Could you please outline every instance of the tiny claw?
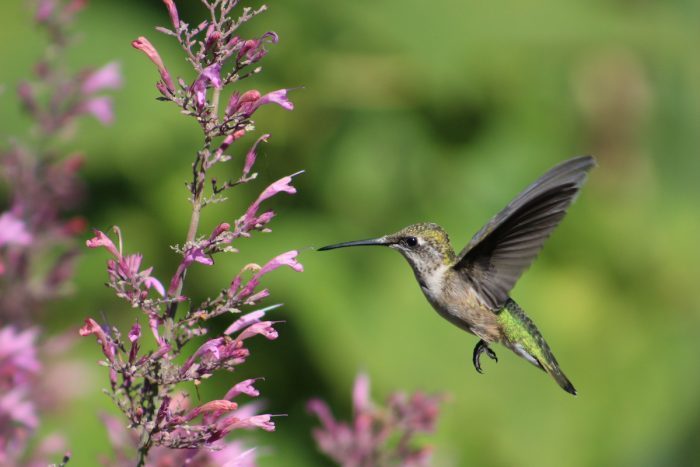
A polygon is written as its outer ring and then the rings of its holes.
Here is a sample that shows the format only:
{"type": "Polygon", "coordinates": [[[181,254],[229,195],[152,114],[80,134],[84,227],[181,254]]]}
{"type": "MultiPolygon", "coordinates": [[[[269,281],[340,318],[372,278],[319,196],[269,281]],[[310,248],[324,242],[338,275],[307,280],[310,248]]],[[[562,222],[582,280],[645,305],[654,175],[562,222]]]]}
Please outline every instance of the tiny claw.
{"type": "Polygon", "coordinates": [[[481,367],[480,360],[481,354],[485,352],[488,357],[498,362],[497,357],[495,353],[488,345],[484,340],[480,340],[475,347],[473,353],[473,363],[476,370],[481,374],[483,374],[483,371],[481,367]]]}

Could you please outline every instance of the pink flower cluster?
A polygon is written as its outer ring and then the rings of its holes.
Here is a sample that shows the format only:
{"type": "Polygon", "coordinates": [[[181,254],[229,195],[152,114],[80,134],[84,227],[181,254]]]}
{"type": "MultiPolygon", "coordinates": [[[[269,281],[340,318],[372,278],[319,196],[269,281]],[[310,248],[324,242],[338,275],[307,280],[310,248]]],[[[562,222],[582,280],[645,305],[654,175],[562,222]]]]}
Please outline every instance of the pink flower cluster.
{"type": "Polygon", "coordinates": [[[237,252],[235,241],[258,232],[270,232],[269,225],[275,215],[272,210],[261,211],[262,204],[279,193],[294,194],[293,175],[284,177],[265,188],[243,214],[200,234],[200,214],[208,205],[224,201],[223,192],[258,177],[253,171],[260,142],[268,142],[270,134],[262,134],[242,157],[240,176],[220,183],[208,172],[216,165],[235,159],[228,152],[233,144],[255,129],[251,118],[260,106],[275,104],[287,110],[294,109],[286,88],[264,94],[256,90],[241,91],[226,88],[260,71],[258,63],[266,54],[266,45],[278,42],[277,34],[266,33],[256,39],[240,39],[237,28],[266,8],[244,8],[241,16],[234,20],[230,15],[239,0],[202,0],[209,12],[207,20],[193,27],[181,21],[174,0],[163,0],[173,27],[157,29],[177,40],[194,71],[193,79],[174,78],[154,45],[144,36],[132,41],[133,47],[144,53],[155,66],[160,77],[156,85],[161,100],[173,103],[197,122],[203,132],[203,145],[194,157],[191,182],[187,184],[192,210],[189,229],[183,244],[171,247],[182,257],[169,282],[162,282],[154,276],[152,267],[143,267],[141,254],[124,254],[120,229],[116,228],[117,244],[100,230],[86,243],[89,248],[104,248],[111,256],[107,263],[108,285],[134,308],[140,309],[147,320],[155,345],[144,344],[138,319],[124,338],[117,328],[102,325],[89,317],[79,334],[95,336],[105,357],[103,364],[109,368],[111,396],[128,420],[136,443],[120,442],[119,446],[136,448],[138,466],[168,460],[176,464],[213,462],[217,455],[204,453],[201,449],[218,449],[235,457],[227,461],[247,465],[254,462],[253,450],[241,450],[240,444],[223,439],[234,430],[252,428],[273,431],[275,427],[270,414],[258,414],[258,404],[238,405],[242,396],[257,397],[259,393],[252,378],[237,383],[221,398],[189,408],[189,398],[181,396],[182,389],[193,388],[220,371],[233,371],[250,357],[249,340],[258,334],[271,341],[277,338],[276,321],[265,320],[265,314],[279,304],[240,314],[270,296],[269,290],[260,287],[266,274],[283,266],[298,272],[304,271],[294,250],[278,255],[262,266],[252,263],[244,266],[227,287],[198,304],[187,296],[186,277],[202,266],[214,267],[216,254],[237,252]],[[206,323],[213,318],[234,313],[238,316],[222,334],[210,336],[206,323]],[[183,450],[183,454],[167,453],[166,448],[183,450]],[[227,104],[223,104],[223,92],[229,92],[227,104]],[[187,303],[187,308],[178,312],[179,305],[187,303]]]}
{"type": "Polygon", "coordinates": [[[41,368],[36,353],[36,339],[38,333],[36,329],[29,329],[20,331],[11,326],[0,327],[0,465],[9,465],[17,461],[24,452],[31,435],[37,427],[39,422],[35,405],[29,396],[33,385],[41,368]]]}
{"type": "MultiPolygon", "coordinates": [[[[268,339],[276,339],[278,335],[272,321],[262,321],[266,310],[259,310],[247,314],[234,321],[226,335],[206,341],[180,367],[173,362],[176,354],[171,345],[164,343],[159,349],[140,355],[141,329],[137,322],[128,333],[128,344],[121,339],[117,329],[105,329],[92,319],[87,319],[85,325],[79,330],[82,336],[94,335],[101,346],[110,370],[112,388],[115,393],[129,395],[129,390],[140,376],[146,375],[156,383],[169,388],[183,381],[199,381],[222,369],[233,371],[236,366],[245,362],[250,353],[244,342],[255,335],[262,335],[268,339]],[[168,371],[154,372],[153,365],[168,371]]],[[[169,392],[162,396],[156,417],[151,421],[139,403],[125,411],[132,425],[139,426],[152,421],[154,426],[149,435],[155,445],[172,448],[187,449],[202,447],[221,448],[219,441],[231,431],[244,428],[258,428],[274,432],[274,425],[269,414],[258,415],[254,412],[257,406],[249,404],[239,409],[239,403],[232,401],[243,394],[252,397],[259,397],[259,391],[254,387],[255,379],[248,379],[234,385],[221,400],[213,400],[190,410],[186,409],[186,397],[174,396],[169,392]],[[200,423],[193,422],[201,417],[200,423]]],[[[131,395],[130,400],[137,403],[136,396],[131,395]]]]}
{"type": "Polygon", "coordinates": [[[380,465],[397,465],[409,467],[430,466],[431,447],[416,447],[413,438],[416,434],[433,432],[439,411],[439,405],[443,396],[430,396],[418,391],[410,396],[400,393],[391,394],[385,407],[378,407],[371,402],[369,394],[369,378],[365,375],[359,375],[355,382],[353,393],[353,405],[354,419],[352,423],[340,422],[335,419],[326,403],[318,399],[309,400],[308,410],[319,418],[322,426],[314,430],[313,434],[320,450],[343,467],[370,467],[380,465]]]}
{"type": "Polygon", "coordinates": [[[250,119],[258,108],[267,104],[275,104],[287,110],[293,110],[294,106],[288,97],[289,89],[281,89],[264,94],[255,89],[241,93],[237,91],[232,92],[224,111],[223,118],[214,125],[205,125],[216,116],[218,103],[209,99],[210,90],[220,91],[229,84],[261,71],[260,67],[249,69],[256,64],[268,53],[264,45],[277,43],[279,39],[276,33],[268,32],[255,39],[242,39],[236,33],[239,25],[266,10],[265,5],[256,10],[246,9],[242,17],[236,22],[228,22],[226,17],[238,2],[234,0],[224,0],[205,4],[214,12],[218,8],[220,16],[202,22],[193,28],[180,20],[174,0],[164,0],[171,19],[172,29],[158,27],[159,31],[177,38],[190,63],[199,74],[189,85],[182,79],[175,80],[154,45],[145,37],[139,37],[131,43],[133,47],[143,52],[156,67],[160,77],[156,87],[164,100],[172,101],[182,108],[184,113],[197,116],[206,132],[216,136],[231,136],[238,139],[253,128],[250,119]]]}

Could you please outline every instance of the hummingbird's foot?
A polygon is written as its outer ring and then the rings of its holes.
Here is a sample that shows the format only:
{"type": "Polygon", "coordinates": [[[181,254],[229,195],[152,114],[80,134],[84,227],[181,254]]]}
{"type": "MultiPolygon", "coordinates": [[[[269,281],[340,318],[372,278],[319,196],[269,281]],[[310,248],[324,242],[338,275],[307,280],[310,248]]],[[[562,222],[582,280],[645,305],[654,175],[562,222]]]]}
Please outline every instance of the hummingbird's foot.
{"type": "Polygon", "coordinates": [[[488,345],[484,340],[480,340],[475,347],[473,353],[473,363],[475,368],[478,372],[483,374],[483,370],[481,368],[480,360],[481,354],[485,352],[489,357],[497,362],[498,361],[497,357],[495,353],[488,345]]]}

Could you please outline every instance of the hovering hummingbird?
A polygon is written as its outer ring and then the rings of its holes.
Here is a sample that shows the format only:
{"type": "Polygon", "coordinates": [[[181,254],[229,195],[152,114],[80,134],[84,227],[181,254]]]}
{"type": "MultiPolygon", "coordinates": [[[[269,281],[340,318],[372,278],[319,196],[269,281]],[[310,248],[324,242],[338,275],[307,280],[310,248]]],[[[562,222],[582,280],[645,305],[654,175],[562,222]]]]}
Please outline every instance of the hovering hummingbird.
{"type": "Polygon", "coordinates": [[[395,233],[377,238],[336,244],[323,247],[318,250],[328,250],[350,246],[381,245],[397,250],[407,259],[426,298],[440,315],[458,327],[481,338],[474,348],[472,359],[475,369],[482,374],[480,358],[483,352],[497,362],[497,357],[490,344],[500,343],[553,377],[566,392],[576,395],[575,388],[561,370],[548,345],[533,322],[509,295],[515,283],[536,257],[544,242],[562,219],[579,191],[595,161],[589,155],[568,160],[551,169],[523,191],[476,233],[469,243],[459,254],[455,254],[447,234],[439,225],[432,223],[420,223],[409,226],[395,233]]]}

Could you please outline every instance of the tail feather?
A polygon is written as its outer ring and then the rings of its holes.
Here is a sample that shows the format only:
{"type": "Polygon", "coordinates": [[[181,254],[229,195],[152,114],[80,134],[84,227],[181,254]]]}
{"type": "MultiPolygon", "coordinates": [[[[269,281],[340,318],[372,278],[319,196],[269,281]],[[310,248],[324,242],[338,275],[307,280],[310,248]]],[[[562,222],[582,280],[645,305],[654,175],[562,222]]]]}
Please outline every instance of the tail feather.
{"type": "Polygon", "coordinates": [[[576,390],[570,381],[561,370],[557,361],[543,337],[535,325],[515,301],[509,299],[499,313],[499,321],[502,325],[505,337],[504,344],[516,353],[551,376],[563,390],[573,395],[577,394],[576,390]]]}

